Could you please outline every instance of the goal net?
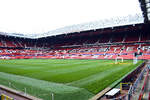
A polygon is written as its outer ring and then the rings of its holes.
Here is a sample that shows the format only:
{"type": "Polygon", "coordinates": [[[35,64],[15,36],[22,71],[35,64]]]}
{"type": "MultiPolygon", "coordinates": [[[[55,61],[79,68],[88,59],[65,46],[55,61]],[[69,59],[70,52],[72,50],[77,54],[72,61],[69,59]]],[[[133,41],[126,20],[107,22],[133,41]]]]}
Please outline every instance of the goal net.
{"type": "Polygon", "coordinates": [[[134,57],[133,60],[133,64],[137,64],[138,60],[137,57],[134,57]]]}
{"type": "Polygon", "coordinates": [[[119,62],[123,62],[123,60],[124,62],[123,57],[116,57],[115,60],[115,64],[117,64],[119,62]]]}

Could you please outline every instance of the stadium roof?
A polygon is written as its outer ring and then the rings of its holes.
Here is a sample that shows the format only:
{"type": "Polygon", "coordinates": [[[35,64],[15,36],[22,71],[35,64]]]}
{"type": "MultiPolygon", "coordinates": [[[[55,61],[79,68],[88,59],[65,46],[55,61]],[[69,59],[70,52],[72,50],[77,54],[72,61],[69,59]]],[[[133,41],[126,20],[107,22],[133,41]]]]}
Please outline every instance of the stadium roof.
{"type": "Polygon", "coordinates": [[[12,33],[4,32],[0,32],[0,34],[9,36],[22,37],[28,38],[32,38],[34,39],[43,37],[52,36],[63,34],[66,34],[75,32],[79,32],[89,30],[104,29],[104,28],[113,27],[126,25],[130,25],[134,24],[143,23],[143,19],[144,20],[142,15],[141,14],[137,14],[135,15],[131,15],[123,17],[119,17],[103,20],[96,21],[87,23],[79,24],[68,26],[61,28],[59,28],[55,30],[50,31],[45,33],[35,34],[28,34],[12,33]]]}
{"type": "Polygon", "coordinates": [[[141,6],[142,14],[143,12],[144,21],[145,23],[149,23],[150,19],[150,0],[139,0],[141,6]]]}
{"type": "MultiPolygon", "coordinates": [[[[62,1],[67,1],[67,5],[70,4],[69,6],[69,10],[70,8],[71,9],[71,6],[78,8],[77,10],[71,10],[70,14],[73,14],[74,17],[78,17],[79,16],[80,21],[77,21],[77,22],[73,20],[74,23],[66,25],[65,24],[60,27],[60,26],[55,29],[51,29],[44,31],[37,33],[39,32],[34,32],[29,34],[29,32],[27,32],[17,31],[17,29],[13,29],[16,31],[12,31],[10,27],[10,29],[6,27],[3,28],[3,26],[9,26],[9,23],[9,21],[7,25],[5,25],[6,23],[1,21],[0,28],[0,34],[10,36],[20,37],[29,38],[37,38],[51,36],[62,34],[66,34],[74,32],[78,32],[82,31],[99,29],[103,28],[119,26],[126,25],[134,24],[143,23],[145,19],[143,17],[144,14],[142,14],[143,8],[142,11],[141,11],[139,2],[137,1],[139,0],[132,0],[132,2],[131,4],[131,0],[118,0],[111,2],[113,1],[108,1],[104,3],[105,4],[104,9],[102,8],[98,8],[103,5],[103,3],[101,0],[101,5],[100,4],[96,5],[99,0],[89,1],[91,0],[86,0],[83,2],[80,1],[82,0],[76,0],[78,1],[77,3],[75,2],[73,3],[79,4],[75,6],[70,3],[69,2],[68,0],[64,0],[62,1]],[[85,13],[86,10],[82,10],[85,11],[81,13],[76,13],[83,9],[84,6],[87,10],[85,13]],[[85,20],[83,20],[90,16],[94,18],[93,19],[85,20]],[[83,15],[81,14],[87,13],[88,11],[88,15],[82,17],[83,15]],[[98,6],[97,9],[92,9],[96,6],[98,6]],[[116,6],[117,6],[116,9],[114,9],[112,8],[116,6]],[[89,3],[93,3],[88,5],[85,5],[89,3]],[[122,7],[123,6],[126,8],[121,9],[122,7]],[[132,8],[133,7],[137,6],[136,7],[138,8],[132,8]],[[104,18],[100,18],[101,15],[104,18]],[[129,13],[127,15],[127,12],[131,12],[129,13]],[[119,15],[114,15],[116,14],[121,14],[119,15]],[[91,12],[90,8],[91,9],[93,10],[91,12]],[[103,15],[107,14],[104,17],[103,15]],[[97,18],[96,15],[99,15],[97,18]],[[120,8],[120,12],[116,12],[119,11],[120,8]],[[135,4],[137,5],[132,5],[135,4]],[[114,10],[116,11],[111,11],[114,10]],[[92,21],[95,20],[97,21],[92,21]],[[80,23],[82,24],[77,24],[80,23]],[[126,6],[125,4],[126,2],[126,6]],[[80,7],[81,5],[81,9],[80,7]],[[129,10],[128,8],[129,6],[129,10]],[[81,19],[80,17],[81,15],[81,19]]],[[[66,14],[66,13],[62,12],[65,14],[61,14],[61,12],[57,10],[55,11],[54,9],[54,13],[60,13],[60,17],[59,17],[61,20],[56,19],[54,23],[59,24],[59,21],[64,20],[63,18],[61,19],[62,16],[66,14]]],[[[19,24],[11,23],[10,24],[12,24],[11,28],[12,27],[16,25],[16,26],[19,24]]],[[[31,16],[29,15],[27,16],[21,16],[21,17],[25,18],[21,20],[27,19],[25,17],[31,16]]],[[[36,21],[38,22],[34,24],[36,25],[36,24],[40,25],[41,24],[40,21],[36,21]]],[[[18,0],[14,0],[12,3],[15,1],[20,4],[18,0]]],[[[55,7],[56,5],[59,9],[60,10],[59,6],[62,6],[56,4],[55,7]]],[[[33,7],[29,9],[26,11],[30,11],[30,9],[32,10],[33,7]]],[[[72,21],[72,18],[70,21],[68,18],[68,22],[72,21]]],[[[30,26],[30,22],[26,25],[30,26]]],[[[41,9],[43,10],[42,7],[38,7],[41,9]]],[[[18,30],[22,28],[23,27],[19,28],[18,26],[18,30]]],[[[11,7],[11,5],[10,5],[6,7],[11,7]]],[[[67,23],[67,21],[65,18],[65,22],[67,23]]],[[[29,2],[24,2],[27,3],[31,3],[27,0],[29,2]]],[[[26,5],[21,5],[24,6],[25,6],[26,9],[26,5]]],[[[67,16],[69,16],[69,15],[67,12],[67,16]]],[[[31,14],[32,16],[35,14],[31,14]]],[[[40,20],[42,20],[43,16],[40,20]]],[[[0,2],[2,5],[3,3],[0,2]]],[[[12,17],[11,15],[9,18],[12,17]]],[[[50,23],[53,21],[51,20],[52,21],[48,23],[50,23]]],[[[53,11],[51,10],[50,10],[51,12],[53,11]]],[[[51,18],[50,16],[49,20],[51,18]]],[[[5,0],[8,1],[10,0],[5,0]]],[[[34,3],[36,6],[35,2],[34,3]]],[[[6,11],[7,13],[7,8],[6,11]]],[[[22,12],[25,13],[27,12],[22,12]]],[[[20,23],[23,24],[25,23],[20,23]]],[[[1,20],[1,16],[0,19],[1,20]]]]}

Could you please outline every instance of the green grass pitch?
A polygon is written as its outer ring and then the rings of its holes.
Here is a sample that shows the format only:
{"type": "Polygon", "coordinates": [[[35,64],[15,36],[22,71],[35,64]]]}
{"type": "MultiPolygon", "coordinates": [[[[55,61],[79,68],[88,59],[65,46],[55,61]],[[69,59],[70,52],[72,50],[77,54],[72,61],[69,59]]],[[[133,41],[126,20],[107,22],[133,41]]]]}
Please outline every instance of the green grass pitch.
{"type": "Polygon", "coordinates": [[[24,87],[26,87],[28,93],[35,96],[42,98],[45,100],[51,100],[51,93],[54,93],[55,100],[87,100],[105,88],[109,86],[116,81],[121,78],[129,72],[136,68],[137,66],[143,62],[144,61],[139,61],[136,65],[132,64],[133,60],[124,60],[124,63],[114,64],[115,60],[74,60],[52,59],[23,59],[21,60],[0,60],[0,84],[6,85],[9,86],[8,82],[12,82],[11,83],[12,88],[15,88],[24,91],[24,87]]]}

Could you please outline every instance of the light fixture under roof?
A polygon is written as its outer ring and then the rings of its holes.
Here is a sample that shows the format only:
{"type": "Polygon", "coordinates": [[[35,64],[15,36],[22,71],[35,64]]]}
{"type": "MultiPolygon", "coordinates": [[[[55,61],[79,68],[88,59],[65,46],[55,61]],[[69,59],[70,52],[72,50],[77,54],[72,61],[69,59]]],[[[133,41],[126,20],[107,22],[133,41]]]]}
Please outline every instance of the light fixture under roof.
{"type": "Polygon", "coordinates": [[[150,1],[150,0],[145,0],[146,3],[149,3],[150,1]]]}

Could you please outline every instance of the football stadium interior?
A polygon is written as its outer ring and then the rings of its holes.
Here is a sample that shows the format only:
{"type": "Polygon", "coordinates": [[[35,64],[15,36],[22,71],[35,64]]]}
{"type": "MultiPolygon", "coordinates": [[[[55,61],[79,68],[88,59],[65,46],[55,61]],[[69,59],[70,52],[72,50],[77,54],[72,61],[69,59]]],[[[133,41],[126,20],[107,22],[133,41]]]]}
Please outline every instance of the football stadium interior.
{"type": "Polygon", "coordinates": [[[34,35],[26,36],[22,34],[2,32],[0,32],[0,96],[0,100],[110,100],[150,100],[150,75],[149,73],[150,67],[150,1],[149,0],[139,0],[141,7],[142,15],[129,16],[125,18],[121,19],[115,19],[108,22],[103,20],[102,24],[104,27],[100,26],[99,28],[94,28],[92,27],[97,25],[94,23],[90,24],[82,25],[77,25],[58,30],[49,32],[50,33],[62,33],[57,35],[53,35],[46,33],[41,34],[43,35],[34,35]],[[82,28],[88,25],[92,28],[82,28]],[[122,24],[123,22],[128,22],[128,24],[122,24]],[[137,22],[137,20],[141,20],[137,22]]]}

